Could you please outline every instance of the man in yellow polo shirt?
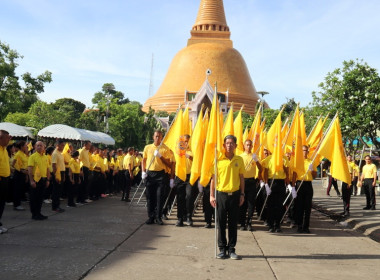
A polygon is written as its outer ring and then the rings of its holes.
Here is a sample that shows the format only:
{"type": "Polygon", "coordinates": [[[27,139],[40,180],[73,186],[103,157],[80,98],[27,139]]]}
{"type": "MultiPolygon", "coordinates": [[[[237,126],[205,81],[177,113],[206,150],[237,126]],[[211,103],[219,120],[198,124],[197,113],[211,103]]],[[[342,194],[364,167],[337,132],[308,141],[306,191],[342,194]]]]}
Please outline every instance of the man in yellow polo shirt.
{"type": "MultiPolygon", "coordinates": [[[[317,175],[317,173],[313,166],[312,161],[308,157],[308,146],[302,146],[304,161],[304,169],[307,174],[298,174],[294,171],[293,174],[297,179],[296,187],[298,190],[297,194],[294,197],[296,196],[295,205],[295,209],[296,223],[298,226],[297,233],[310,233],[309,227],[310,221],[310,217],[312,204],[313,192],[312,181],[317,175]],[[303,179],[303,182],[301,186],[300,185],[303,179]]],[[[292,194],[294,194],[294,186],[292,189],[292,194]]]]}
{"type": "MultiPolygon", "coordinates": [[[[224,145],[225,153],[217,163],[217,184],[215,181],[215,173],[212,177],[210,187],[210,204],[217,209],[218,239],[218,245],[220,252],[217,256],[218,259],[230,258],[235,260],[240,258],[235,252],[235,248],[237,241],[237,226],[239,215],[239,208],[244,202],[245,193],[244,176],[245,169],[243,160],[241,157],[234,154],[237,140],[235,136],[231,135],[227,135],[224,139],[224,145]],[[228,242],[227,244],[226,233],[227,219],[228,221],[228,242]],[[215,188],[217,192],[215,196],[215,188]]],[[[214,174],[214,167],[212,170],[214,174]]]]}
{"type": "Polygon", "coordinates": [[[244,152],[240,155],[243,159],[245,168],[244,176],[245,184],[245,199],[244,203],[240,208],[240,218],[241,230],[252,230],[252,219],[255,208],[256,194],[257,193],[256,188],[257,182],[256,178],[256,174],[262,174],[262,168],[258,158],[256,154],[252,154],[252,141],[248,139],[244,143],[244,152]],[[248,217],[247,214],[247,209],[248,211],[248,217]]]}
{"type": "Polygon", "coordinates": [[[49,164],[48,158],[44,152],[45,146],[43,142],[39,141],[35,144],[36,152],[29,157],[28,162],[28,170],[30,185],[30,210],[32,214],[32,219],[37,220],[44,220],[48,217],[41,214],[41,210],[43,199],[44,192],[45,188],[49,187],[49,181],[50,177],[49,164]]]}
{"type": "Polygon", "coordinates": [[[148,219],[145,224],[152,224],[155,222],[160,225],[163,225],[162,216],[162,210],[164,202],[165,174],[165,168],[167,167],[172,168],[172,164],[170,161],[170,149],[165,145],[161,143],[163,136],[162,132],[159,130],[155,130],[153,137],[154,143],[145,146],[143,154],[142,169],[142,179],[146,181],[146,193],[147,201],[148,219]]]}
{"type": "MultiPolygon", "coordinates": [[[[344,211],[340,214],[344,217],[346,217],[350,216],[350,211],[349,213],[350,207],[350,200],[352,193],[352,184],[350,185],[344,182],[342,182],[342,186],[341,187],[342,191],[343,209],[344,211]]],[[[349,173],[350,173],[351,181],[353,181],[353,174],[354,172],[352,163],[352,156],[350,155],[346,156],[349,173]]]]}
{"type": "Polygon", "coordinates": [[[364,189],[366,197],[366,207],[363,208],[363,210],[376,210],[376,205],[375,190],[377,174],[376,173],[377,169],[375,165],[375,164],[372,163],[371,158],[368,154],[365,158],[365,160],[366,164],[363,166],[361,179],[360,180],[362,183],[362,187],[364,187],[364,189]]]}
{"type": "Polygon", "coordinates": [[[58,139],[56,144],[56,148],[53,153],[52,156],[53,177],[52,200],[52,211],[59,213],[66,211],[60,207],[60,198],[62,193],[63,187],[63,183],[65,180],[65,167],[64,158],[62,154],[65,144],[65,143],[62,139],[58,139]]]}
{"type": "Polygon", "coordinates": [[[90,141],[84,141],[84,145],[83,145],[82,149],[79,150],[79,158],[81,162],[83,175],[83,179],[82,184],[79,184],[78,191],[77,202],[83,204],[84,204],[89,197],[89,190],[90,184],[89,186],[90,166],[89,151],[92,145],[90,141]]]}
{"type": "Polygon", "coordinates": [[[129,195],[130,195],[130,191],[132,186],[134,177],[133,172],[135,161],[134,153],[134,149],[133,147],[129,147],[128,149],[128,153],[126,155],[123,160],[123,169],[125,173],[125,183],[122,195],[122,199],[121,200],[126,202],[130,202],[129,195]]]}
{"type": "Polygon", "coordinates": [[[0,234],[4,233],[8,231],[7,228],[3,227],[1,222],[1,218],[4,210],[7,194],[9,175],[10,177],[10,171],[9,158],[8,153],[6,148],[8,144],[11,137],[10,136],[8,132],[4,130],[0,130],[0,234]]]}

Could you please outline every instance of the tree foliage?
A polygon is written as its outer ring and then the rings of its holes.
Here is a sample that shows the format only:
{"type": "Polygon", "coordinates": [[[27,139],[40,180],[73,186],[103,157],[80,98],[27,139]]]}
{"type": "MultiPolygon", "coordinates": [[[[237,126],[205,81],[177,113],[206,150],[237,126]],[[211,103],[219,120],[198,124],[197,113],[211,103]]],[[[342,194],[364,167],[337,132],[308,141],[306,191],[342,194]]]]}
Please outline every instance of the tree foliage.
{"type": "Polygon", "coordinates": [[[319,86],[319,92],[312,92],[313,100],[312,105],[317,112],[326,114],[329,111],[331,117],[338,111],[341,124],[342,134],[345,142],[352,146],[353,140],[358,139],[364,144],[366,138],[370,139],[377,148],[380,148],[380,143],[377,139],[377,133],[380,129],[380,78],[377,70],[371,67],[366,63],[361,60],[351,61],[343,61],[343,67],[328,73],[324,81],[319,86]]]}
{"type": "Polygon", "coordinates": [[[4,119],[9,113],[23,112],[27,112],[31,105],[38,100],[38,94],[44,91],[44,84],[52,82],[51,73],[52,72],[46,71],[34,78],[29,72],[27,72],[21,75],[22,84],[20,84],[20,79],[16,74],[16,69],[18,65],[17,61],[23,57],[16,51],[13,50],[6,44],[0,41],[0,121],[4,119]]]}

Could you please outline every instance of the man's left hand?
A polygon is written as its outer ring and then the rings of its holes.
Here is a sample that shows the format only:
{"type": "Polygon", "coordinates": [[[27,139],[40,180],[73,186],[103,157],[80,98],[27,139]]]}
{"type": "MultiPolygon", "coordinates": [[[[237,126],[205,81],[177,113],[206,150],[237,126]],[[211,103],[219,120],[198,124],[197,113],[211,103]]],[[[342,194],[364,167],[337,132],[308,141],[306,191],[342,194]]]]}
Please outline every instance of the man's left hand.
{"type": "Polygon", "coordinates": [[[240,201],[239,206],[242,206],[244,202],[244,197],[242,194],[240,197],[240,201]]]}

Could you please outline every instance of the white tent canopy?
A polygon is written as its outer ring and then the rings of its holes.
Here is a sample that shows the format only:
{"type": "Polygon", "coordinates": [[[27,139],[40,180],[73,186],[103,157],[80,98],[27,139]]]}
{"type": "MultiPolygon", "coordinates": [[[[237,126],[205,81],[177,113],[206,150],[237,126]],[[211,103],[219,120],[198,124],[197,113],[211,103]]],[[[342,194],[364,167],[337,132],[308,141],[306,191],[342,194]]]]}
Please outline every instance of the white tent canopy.
{"type": "Polygon", "coordinates": [[[55,124],[44,128],[38,132],[38,136],[43,137],[54,138],[58,138],[72,140],[85,141],[87,140],[93,143],[101,143],[107,145],[114,145],[115,141],[112,137],[104,133],[91,131],[83,129],[75,128],[65,125],[59,124],[55,124]]]}
{"type": "Polygon", "coordinates": [[[14,137],[23,137],[34,138],[34,137],[31,131],[31,128],[29,128],[15,124],[6,122],[2,122],[1,124],[0,122],[0,130],[3,130],[8,131],[9,134],[14,137]]]}

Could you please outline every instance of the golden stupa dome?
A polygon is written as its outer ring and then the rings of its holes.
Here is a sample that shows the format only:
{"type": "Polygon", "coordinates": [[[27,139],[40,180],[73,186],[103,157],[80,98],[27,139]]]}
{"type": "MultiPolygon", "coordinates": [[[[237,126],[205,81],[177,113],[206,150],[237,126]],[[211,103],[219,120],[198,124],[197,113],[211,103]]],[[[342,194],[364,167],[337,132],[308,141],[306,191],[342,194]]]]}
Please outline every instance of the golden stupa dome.
{"type": "Polygon", "coordinates": [[[170,113],[176,111],[179,105],[187,102],[185,91],[197,92],[205,81],[207,68],[213,73],[207,78],[211,85],[217,84],[218,92],[228,92],[228,101],[234,103],[237,109],[244,104],[244,111],[250,114],[254,114],[255,110],[255,106],[259,99],[243,57],[237,50],[233,48],[230,38],[230,32],[226,22],[222,0],[202,0],[200,6],[196,22],[191,31],[191,37],[188,41],[188,45],[177,53],[172,61],[165,78],[155,95],[149,98],[143,106],[143,110],[147,112],[151,106],[155,110],[166,111],[170,113]]]}

